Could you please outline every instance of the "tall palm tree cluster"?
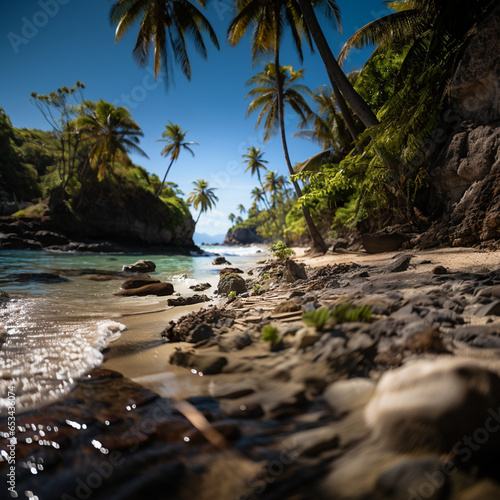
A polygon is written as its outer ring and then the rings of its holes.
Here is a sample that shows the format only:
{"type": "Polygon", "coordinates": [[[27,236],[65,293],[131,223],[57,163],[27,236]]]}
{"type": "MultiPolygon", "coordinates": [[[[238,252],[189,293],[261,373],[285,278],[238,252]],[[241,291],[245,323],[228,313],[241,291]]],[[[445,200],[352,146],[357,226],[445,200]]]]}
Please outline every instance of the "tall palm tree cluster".
{"type": "MultiPolygon", "coordinates": [[[[318,13],[338,28],[342,27],[340,10],[336,0],[236,0],[234,16],[228,26],[227,37],[230,45],[236,45],[249,33],[253,63],[268,58],[262,70],[247,82],[252,88],[246,96],[251,99],[247,114],[258,112],[256,124],[264,127],[266,141],[279,132],[286,164],[315,251],[325,252],[326,246],[296,178],[288,147],[284,116],[286,106],[296,113],[303,128],[312,122],[314,129],[298,134],[317,141],[324,151],[297,171],[321,170],[325,161],[337,164],[347,161],[347,167],[337,169],[343,175],[357,175],[350,184],[355,186],[359,178],[365,178],[356,192],[360,202],[368,186],[385,191],[384,204],[392,195],[396,200],[405,189],[409,192],[409,182],[415,182],[415,174],[404,169],[406,151],[411,151],[411,144],[419,146],[423,137],[418,128],[427,133],[432,125],[428,117],[429,105],[438,105],[455,58],[471,30],[497,2],[491,0],[400,0],[387,3],[392,12],[387,16],[362,28],[349,39],[338,60],[334,56],[318,21],[318,13]],[[340,68],[351,48],[359,48],[368,44],[379,45],[376,53],[394,51],[402,55],[398,78],[392,95],[382,108],[374,109],[368,93],[340,68]],[[318,49],[331,85],[313,93],[298,82],[305,72],[281,65],[281,48],[285,34],[290,36],[301,62],[304,48],[318,49]],[[397,137],[399,152],[388,151],[380,135],[397,137]],[[308,99],[316,103],[317,113],[310,108],[308,99]],[[381,171],[376,172],[369,167],[377,167],[381,171]],[[360,175],[363,165],[367,171],[360,175]]],[[[192,77],[188,46],[189,40],[201,56],[207,56],[206,38],[218,49],[218,42],[213,29],[198,7],[206,8],[206,0],[197,0],[196,5],[186,0],[118,0],[111,6],[110,19],[116,26],[116,41],[120,40],[134,25],[139,27],[133,54],[140,65],[144,67],[153,51],[155,75],[164,70],[167,84],[172,78],[172,65],[176,63],[187,78],[192,77]]],[[[182,148],[190,150],[180,131],[171,124],[167,128],[165,155],[171,159],[166,175],[182,148]]],[[[261,191],[263,186],[259,171],[265,167],[259,150],[253,149],[245,156],[249,171],[257,174],[261,191]]],[[[339,176],[331,176],[324,170],[324,182],[334,182],[339,176]]],[[[262,191],[261,200],[269,207],[268,193],[262,191]]]]}

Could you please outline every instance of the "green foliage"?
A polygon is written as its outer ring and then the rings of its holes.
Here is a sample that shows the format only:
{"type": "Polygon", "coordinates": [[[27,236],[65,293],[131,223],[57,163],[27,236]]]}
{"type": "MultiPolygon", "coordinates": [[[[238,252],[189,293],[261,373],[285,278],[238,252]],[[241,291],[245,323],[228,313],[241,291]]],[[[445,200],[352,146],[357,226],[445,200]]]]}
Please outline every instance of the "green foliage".
{"type": "Polygon", "coordinates": [[[322,330],[333,325],[348,322],[370,322],[372,313],[370,306],[365,305],[358,307],[349,302],[339,303],[335,308],[321,307],[313,311],[308,311],[302,315],[303,321],[308,325],[314,327],[318,330],[322,330]]]}
{"type": "Polygon", "coordinates": [[[339,304],[333,308],[331,312],[331,316],[333,320],[337,323],[352,322],[370,322],[372,314],[371,308],[367,305],[359,306],[359,307],[349,302],[345,302],[339,304]]]}
{"type": "Polygon", "coordinates": [[[229,291],[228,298],[230,299],[234,298],[236,296],[237,292],[235,291],[231,291],[230,293],[229,291]]]}
{"type": "Polygon", "coordinates": [[[321,307],[313,311],[308,311],[303,314],[302,318],[305,323],[309,326],[315,327],[318,330],[323,330],[326,326],[330,326],[334,321],[329,308],[325,307],[321,307]]]}
{"type": "Polygon", "coordinates": [[[277,328],[271,325],[265,325],[261,330],[262,335],[261,335],[260,339],[268,342],[272,344],[278,344],[280,341],[279,334],[277,328]]]}
{"type": "Polygon", "coordinates": [[[269,247],[269,251],[273,254],[273,256],[281,260],[287,259],[288,258],[295,254],[294,250],[289,248],[283,241],[279,240],[275,243],[269,247]]]}

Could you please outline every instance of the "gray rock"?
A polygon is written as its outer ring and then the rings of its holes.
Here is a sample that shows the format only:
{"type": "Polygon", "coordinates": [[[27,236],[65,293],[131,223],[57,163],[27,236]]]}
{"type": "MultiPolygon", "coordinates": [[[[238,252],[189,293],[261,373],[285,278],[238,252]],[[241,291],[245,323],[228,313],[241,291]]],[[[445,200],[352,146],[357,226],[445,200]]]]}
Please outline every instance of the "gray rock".
{"type": "Polygon", "coordinates": [[[237,292],[243,292],[247,290],[247,287],[245,281],[242,277],[237,274],[229,273],[221,276],[218,284],[218,294],[228,294],[233,291],[237,292]]]}
{"type": "Polygon", "coordinates": [[[40,230],[35,233],[35,239],[40,242],[43,246],[64,245],[70,243],[67,237],[58,233],[53,232],[45,230],[40,230]]]}
{"type": "Polygon", "coordinates": [[[244,271],[238,268],[227,267],[229,268],[224,268],[220,270],[219,271],[219,275],[224,275],[222,274],[230,273],[243,274],[244,272],[244,271]]]}
{"type": "Polygon", "coordinates": [[[321,338],[323,334],[319,332],[313,327],[304,327],[296,332],[293,347],[297,350],[303,349],[310,346],[314,344],[321,338]]]}
{"type": "Polygon", "coordinates": [[[135,272],[146,273],[155,271],[156,267],[155,263],[149,260],[140,260],[135,263],[131,265],[124,265],[122,270],[128,272],[135,272]]]}
{"type": "Polygon", "coordinates": [[[231,263],[226,260],[225,257],[221,256],[217,256],[219,257],[214,258],[212,262],[212,265],[223,265],[221,264],[231,265],[231,263]]]}
{"type": "Polygon", "coordinates": [[[412,256],[410,255],[401,255],[395,257],[394,261],[385,267],[385,273],[394,273],[406,271],[408,269],[412,256]]]}
{"type": "Polygon", "coordinates": [[[210,299],[205,295],[196,294],[191,296],[181,296],[177,298],[167,300],[167,306],[182,306],[195,304],[209,301],[210,299]]]}
{"type": "MultiPolygon", "coordinates": [[[[397,369],[385,372],[379,380],[373,396],[364,411],[365,422],[371,430],[373,437],[390,449],[401,452],[429,451],[438,453],[447,452],[462,441],[464,436],[474,436],[477,429],[483,428],[486,417],[490,416],[496,421],[500,420],[500,416],[492,416],[500,406],[500,379],[498,375],[468,360],[441,357],[433,360],[419,360],[397,369]]],[[[485,442],[481,436],[482,443],[473,458],[486,457],[500,446],[500,433],[489,433],[489,438],[485,442]]]]}
{"type": "Polygon", "coordinates": [[[305,269],[305,265],[302,263],[298,264],[292,259],[285,259],[285,267],[284,271],[283,276],[284,281],[289,282],[293,282],[300,279],[307,280],[307,275],[305,269]]]}
{"type": "Polygon", "coordinates": [[[202,284],[190,285],[192,286],[188,287],[194,291],[204,291],[206,290],[212,286],[210,283],[200,283],[202,284]]]}

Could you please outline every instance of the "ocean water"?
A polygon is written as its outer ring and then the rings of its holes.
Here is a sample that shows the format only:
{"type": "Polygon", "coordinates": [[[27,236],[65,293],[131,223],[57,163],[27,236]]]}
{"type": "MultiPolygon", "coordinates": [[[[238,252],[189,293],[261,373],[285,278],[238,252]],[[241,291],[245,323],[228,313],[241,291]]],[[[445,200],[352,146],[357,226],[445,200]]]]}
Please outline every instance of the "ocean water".
{"type": "Polygon", "coordinates": [[[100,365],[103,359],[102,350],[120,336],[125,327],[120,321],[123,316],[166,307],[167,297],[116,297],[113,292],[119,290],[123,278],[97,282],[92,277],[95,271],[120,271],[123,265],[131,264],[140,259],[151,259],[157,266],[152,276],[163,281],[172,281],[176,290],[182,293],[192,293],[188,286],[202,282],[217,283],[219,267],[211,264],[215,254],[224,255],[235,267],[250,268],[257,260],[265,258],[267,251],[256,246],[242,247],[206,246],[202,248],[206,253],[202,256],[185,256],[71,253],[22,251],[0,251],[0,290],[9,293],[10,301],[0,301],[0,415],[6,414],[8,389],[13,386],[16,397],[16,409],[18,413],[44,405],[62,396],[70,390],[75,380],[91,369],[100,365]]]}

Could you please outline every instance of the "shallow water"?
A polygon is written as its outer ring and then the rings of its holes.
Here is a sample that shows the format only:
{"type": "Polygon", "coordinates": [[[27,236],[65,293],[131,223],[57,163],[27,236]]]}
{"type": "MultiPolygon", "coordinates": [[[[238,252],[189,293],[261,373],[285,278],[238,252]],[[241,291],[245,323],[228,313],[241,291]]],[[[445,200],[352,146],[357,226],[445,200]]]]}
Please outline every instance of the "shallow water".
{"type": "MultiPolygon", "coordinates": [[[[182,293],[190,292],[189,285],[199,282],[217,283],[219,266],[211,265],[214,255],[210,253],[203,256],[125,255],[13,251],[1,251],[0,256],[0,289],[8,293],[12,299],[0,305],[0,334],[5,340],[0,351],[0,415],[6,414],[8,389],[13,386],[16,397],[16,409],[19,413],[51,402],[69,391],[76,379],[92,368],[102,364],[102,349],[110,342],[117,339],[125,326],[119,321],[122,316],[166,308],[167,297],[117,297],[112,294],[118,289],[123,278],[107,281],[93,281],[90,274],[80,274],[82,270],[94,270],[121,271],[123,265],[132,263],[140,259],[149,259],[156,263],[156,271],[150,275],[163,281],[172,281],[176,290],[182,293]],[[52,282],[54,274],[62,279],[52,282]]],[[[226,255],[234,266],[248,267],[261,257],[258,247],[215,247],[203,247],[206,251],[226,255]]]]}

